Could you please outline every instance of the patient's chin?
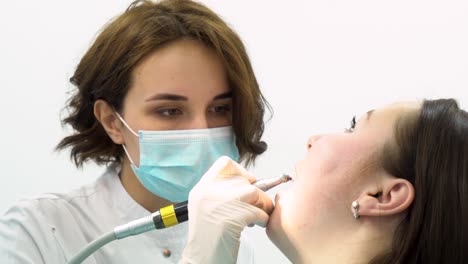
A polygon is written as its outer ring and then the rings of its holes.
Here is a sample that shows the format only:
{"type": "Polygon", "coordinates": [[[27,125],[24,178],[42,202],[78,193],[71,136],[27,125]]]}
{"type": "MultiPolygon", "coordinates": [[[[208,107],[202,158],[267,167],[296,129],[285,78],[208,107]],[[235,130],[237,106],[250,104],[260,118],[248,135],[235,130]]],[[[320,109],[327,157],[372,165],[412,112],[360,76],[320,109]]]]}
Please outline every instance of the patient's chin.
{"type": "Polygon", "coordinates": [[[292,247],[292,245],[286,225],[286,223],[282,221],[281,214],[281,206],[277,206],[274,210],[270,217],[269,221],[266,228],[266,233],[268,237],[277,248],[287,257],[291,260],[291,256],[295,256],[295,251],[292,247]]]}
{"type": "Polygon", "coordinates": [[[282,227],[281,212],[282,210],[281,205],[278,201],[278,194],[275,199],[275,207],[269,218],[269,220],[266,227],[266,231],[267,235],[273,242],[277,239],[281,239],[281,234],[279,238],[278,236],[279,233],[282,233],[282,227]]]}

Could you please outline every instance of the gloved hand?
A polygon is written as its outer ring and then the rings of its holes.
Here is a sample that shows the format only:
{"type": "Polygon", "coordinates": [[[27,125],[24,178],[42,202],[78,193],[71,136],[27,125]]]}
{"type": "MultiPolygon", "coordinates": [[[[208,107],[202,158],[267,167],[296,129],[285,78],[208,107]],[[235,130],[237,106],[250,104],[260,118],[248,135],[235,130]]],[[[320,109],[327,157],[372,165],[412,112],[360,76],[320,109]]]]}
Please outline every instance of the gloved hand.
{"type": "Polygon", "coordinates": [[[227,157],[220,157],[204,175],[200,181],[190,192],[188,205],[189,215],[189,239],[183,253],[183,257],[179,263],[205,264],[214,263],[236,263],[240,242],[240,235],[245,226],[255,224],[265,227],[269,219],[269,215],[273,209],[273,204],[270,198],[263,191],[250,184],[255,181],[255,177],[248,172],[239,164],[227,157]]]}

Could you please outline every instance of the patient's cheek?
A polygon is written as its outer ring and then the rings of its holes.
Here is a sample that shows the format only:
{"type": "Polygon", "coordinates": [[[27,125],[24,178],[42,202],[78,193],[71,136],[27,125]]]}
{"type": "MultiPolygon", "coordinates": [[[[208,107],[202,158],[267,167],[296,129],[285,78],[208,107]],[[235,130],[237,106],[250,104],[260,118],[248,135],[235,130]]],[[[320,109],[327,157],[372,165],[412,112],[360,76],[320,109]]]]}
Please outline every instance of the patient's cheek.
{"type": "Polygon", "coordinates": [[[339,136],[333,140],[318,142],[315,149],[312,149],[312,154],[304,166],[310,166],[309,171],[319,177],[324,178],[328,181],[339,181],[354,176],[352,172],[359,170],[359,167],[363,164],[362,161],[367,159],[371,150],[375,144],[361,137],[355,137],[351,138],[347,136],[339,136]]]}
{"type": "Polygon", "coordinates": [[[346,147],[346,145],[340,145],[338,141],[334,144],[325,144],[325,142],[322,144],[318,143],[315,147],[311,152],[308,159],[303,163],[304,172],[308,174],[308,177],[318,177],[322,178],[331,176],[337,174],[337,172],[342,171],[349,162],[349,161],[352,156],[352,149],[346,147]]]}

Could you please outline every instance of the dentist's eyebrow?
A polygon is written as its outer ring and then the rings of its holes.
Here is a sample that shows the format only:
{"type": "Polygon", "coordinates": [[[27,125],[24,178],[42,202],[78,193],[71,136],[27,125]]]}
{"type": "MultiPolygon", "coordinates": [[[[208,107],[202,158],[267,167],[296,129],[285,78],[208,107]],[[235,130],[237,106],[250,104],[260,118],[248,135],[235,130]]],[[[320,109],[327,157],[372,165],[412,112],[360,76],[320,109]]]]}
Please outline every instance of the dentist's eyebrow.
{"type": "Polygon", "coordinates": [[[182,101],[188,101],[188,98],[184,96],[179,95],[175,94],[164,93],[160,94],[157,94],[150,97],[145,100],[145,102],[151,101],[154,100],[163,100],[182,101]]]}
{"type": "Polygon", "coordinates": [[[369,120],[371,116],[374,111],[374,109],[367,112],[367,120],[369,120]]]}
{"type": "Polygon", "coordinates": [[[213,98],[213,100],[226,99],[232,98],[232,93],[230,90],[229,92],[223,93],[218,95],[213,98]]]}
{"type": "MultiPolygon", "coordinates": [[[[146,102],[154,100],[163,100],[182,101],[188,101],[188,99],[187,97],[175,94],[165,93],[161,93],[163,94],[158,94],[151,96],[144,101],[146,102]]],[[[229,92],[223,93],[218,95],[213,98],[213,100],[224,99],[232,98],[232,93],[230,90],[229,92]]]]}

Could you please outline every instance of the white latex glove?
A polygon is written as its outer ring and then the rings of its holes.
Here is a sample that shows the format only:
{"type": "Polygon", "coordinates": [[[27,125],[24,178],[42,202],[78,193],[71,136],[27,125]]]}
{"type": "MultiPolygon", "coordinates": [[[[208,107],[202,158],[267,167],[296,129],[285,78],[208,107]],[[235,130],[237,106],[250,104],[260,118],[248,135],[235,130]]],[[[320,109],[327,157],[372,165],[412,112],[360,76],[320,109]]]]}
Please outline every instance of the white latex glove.
{"type": "Polygon", "coordinates": [[[189,237],[187,245],[184,250],[182,259],[179,263],[205,264],[214,263],[236,263],[240,242],[240,235],[245,226],[253,224],[265,227],[274,205],[271,200],[263,191],[250,184],[255,181],[255,177],[248,172],[239,164],[227,157],[220,157],[205,174],[197,185],[190,191],[188,204],[189,216],[189,237]]]}

